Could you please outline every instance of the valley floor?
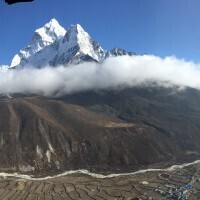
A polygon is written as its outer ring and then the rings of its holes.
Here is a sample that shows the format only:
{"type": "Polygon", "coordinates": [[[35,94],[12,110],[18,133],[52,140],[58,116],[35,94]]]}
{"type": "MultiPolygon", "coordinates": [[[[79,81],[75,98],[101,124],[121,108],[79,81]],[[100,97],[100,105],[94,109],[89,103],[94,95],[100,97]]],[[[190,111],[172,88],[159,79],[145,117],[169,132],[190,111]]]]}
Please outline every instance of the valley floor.
{"type": "Polygon", "coordinates": [[[103,200],[142,199],[146,200],[151,199],[157,200],[164,199],[180,199],[182,200],[187,199],[194,200],[200,198],[200,163],[195,163],[195,164],[187,166],[183,168],[177,168],[174,170],[166,172],[166,171],[151,172],[108,178],[97,178],[83,174],[73,174],[65,176],[44,180],[32,180],[10,177],[5,177],[0,179],[0,200],[67,200],[75,200],[82,199],[86,200],[95,199],[103,200]]]}

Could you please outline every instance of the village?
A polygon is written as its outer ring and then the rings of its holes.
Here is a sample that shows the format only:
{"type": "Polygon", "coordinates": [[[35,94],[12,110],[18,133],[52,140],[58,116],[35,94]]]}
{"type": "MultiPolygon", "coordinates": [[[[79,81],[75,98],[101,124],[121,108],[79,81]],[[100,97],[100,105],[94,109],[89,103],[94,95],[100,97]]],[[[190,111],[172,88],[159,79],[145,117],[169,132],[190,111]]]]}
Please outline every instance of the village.
{"type": "Polygon", "coordinates": [[[115,200],[160,200],[164,199],[179,200],[196,200],[200,194],[200,164],[195,164],[190,166],[169,171],[149,172],[132,175],[128,175],[109,178],[97,178],[84,174],[74,174],[42,180],[41,179],[29,180],[25,178],[3,177],[0,180],[0,198],[6,200],[27,200],[46,199],[51,200],[55,199],[62,200],[60,199],[71,200],[84,199],[115,200]]]}

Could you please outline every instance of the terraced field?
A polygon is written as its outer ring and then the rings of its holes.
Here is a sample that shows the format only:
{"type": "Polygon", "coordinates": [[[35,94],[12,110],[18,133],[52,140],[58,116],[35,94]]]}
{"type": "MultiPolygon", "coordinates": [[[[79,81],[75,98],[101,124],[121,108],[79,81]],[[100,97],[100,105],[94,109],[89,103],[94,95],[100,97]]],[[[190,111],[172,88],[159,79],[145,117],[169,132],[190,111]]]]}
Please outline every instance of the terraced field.
{"type": "Polygon", "coordinates": [[[69,200],[87,199],[111,200],[120,200],[124,199],[128,200],[135,199],[144,199],[142,200],[151,199],[182,199],[180,200],[188,199],[193,200],[200,199],[200,164],[195,164],[190,166],[189,166],[182,169],[178,168],[173,171],[165,172],[148,172],[140,174],[115,177],[113,178],[95,178],[88,175],[80,174],[75,174],[56,178],[52,178],[45,180],[32,180],[9,177],[0,179],[0,200],[69,200]]]}

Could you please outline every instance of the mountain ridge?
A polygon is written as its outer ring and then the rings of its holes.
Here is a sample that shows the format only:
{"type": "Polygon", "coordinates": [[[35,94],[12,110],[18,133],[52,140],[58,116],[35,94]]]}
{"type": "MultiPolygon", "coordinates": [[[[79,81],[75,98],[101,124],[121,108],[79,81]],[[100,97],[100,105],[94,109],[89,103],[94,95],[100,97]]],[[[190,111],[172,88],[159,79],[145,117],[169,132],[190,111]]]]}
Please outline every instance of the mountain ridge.
{"type": "Polygon", "coordinates": [[[1,170],[28,172],[39,174],[45,174],[61,172],[68,170],[85,169],[95,172],[107,174],[108,173],[130,172],[139,169],[155,166],[162,167],[174,164],[188,162],[199,159],[200,151],[199,143],[200,139],[199,131],[200,95],[199,91],[191,88],[173,93],[175,89],[158,87],[150,88],[140,88],[134,87],[130,89],[106,91],[108,90],[82,92],[55,98],[17,94],[13,94],[11,98],[3,96],[0,99],[0,109],[1,113],[0,118],[0,156],[2,161],[0,165],[1,170]],[[187,98],[192,96],[197,98],[187,98]]]}
{"type": "MultiPolygon", "coordinates": [[[[35,94],[19,94],[13,93],[0,95],[0,154],[1,160],[0,167],[1,171],[9,171],[32,172],[38,175],[62,172],[68,170],[86,169],[98,173],[109,173],[128,172],[154,166],[164,166],[196,160],[200,158],[200,128],[199,124],[200,116],[200,91],[196,89],[187,87],[181,90],[174,85],[170,87],[163,87],[156,84],[145,84],[140,86],[136,86],[102,89],[92,89],[53,97],[47,96],[39,96],[35,94]]],[[[72,25],[66,31],[54,20],[52,20],[43,27],[36,30],[27,47],[22,50],[14,59],[12,68],[20,69],[30,65],[37,68],[47,65],[51,66],[77,64],[84,62],[94,62],[101,63],[107,58],[126,55],[131,56],[135,54],[116,47],[110,51],[106,51],[86,33],[80,25],[72,25]]],[[[2,65],[3,72],[10,67],[2,65]]],[[[124,57],[122,65],[129,57],[124,57]]],[[[29,75],[26,84],[31,80],[29,75]]],[[[5,84],[5,89],[9,86],[5,84]]]]}
{"type": "Polygon", "coordinates": [[[41,28],[35,30],[35,31],[27,46],[21,50],[12,58],[11,65],[7,68],[16,68],[20,69],[26,66],[30,66],[38,68],[44,67],[48,65],[53,66],[63,65],[78,64],[82,62],[95,62],[100,63],[109,57],[113,57],[125,55],[134,55],[134,53],[125,51],[125,50],[118,48],[114,48],[109,51],[104,50],[99,43],[92,39],[92,37],[82,28],[80,24],[72,25],[67,29],[63,28],[58,22],[57,20],[53,18],[41,28]]]}

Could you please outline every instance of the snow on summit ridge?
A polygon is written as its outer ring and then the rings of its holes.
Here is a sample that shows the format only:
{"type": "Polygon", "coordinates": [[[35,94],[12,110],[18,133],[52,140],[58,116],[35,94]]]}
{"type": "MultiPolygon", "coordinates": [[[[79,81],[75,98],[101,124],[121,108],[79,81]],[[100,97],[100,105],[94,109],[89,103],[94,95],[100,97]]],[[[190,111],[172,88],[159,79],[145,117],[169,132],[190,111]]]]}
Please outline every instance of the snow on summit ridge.
{"type": "Polygon", "coordinates": [[[66,30],[61,26],[56,19],[52,19],[42,27],[36,30],[33,35],[27,46],[14,56],[10,68],[22,68],[28,66],[32,66],[38,68],[43,67],[47,65],[56,66],[62,64],[67,65],[72,64],[76,64],[87,61],[101,62],[108,57],[113,54],[108,51],[103,50],[101,46],[97,42],[92,39],[88,33],[84,31],[80,24],[72,25],[66,30]]]}
{"type": "Polygon", "coordinates": [[[59,53],[52,59],[51,63],[52,65],[63,64],[77,64],[83,61],[93,61],[100,62],[105,53],[98,43],[93,40],[92,39],[88,33],[84,31],[84,29],[78,24],[74,25],[71,25],[67,31],[60,44],[59,53]]]}
{"type": "Polygon", "coordinates": [[[55,53],[55,49],[52,46],[56,41],[64,36],[66,32],[66,30],[62,27],[59,24],[56,19],[51,19],[49,23],[45,24],[42,28],[37,29],[28,44],[25,48],[21,50],[19,54],[16,54],[12,61],[11,65],[11,69],[13,67],[19,66],[17,67],[22,67],[28,64],[31,65],[38,67],[36,66],[44,65],[48,64],[48,57],[52,55],[51,54],[55,53]],[[49,47],[49,48],[46,47],[50,46],[49,47]],[[44,62],[41,61],[43,60],[44,62]]]}
{"type": "Polygon", "coordinates": [[[38,33],[42,38],[42,40],[47,42],[51,43],[60,38],[64,36],[66,32],[66,30],[61,26],[60,25],[56,19],[51,19],[49,23],[45,24],[44,27],[40,28],[35,31],[35,33],[38,33]]]}

